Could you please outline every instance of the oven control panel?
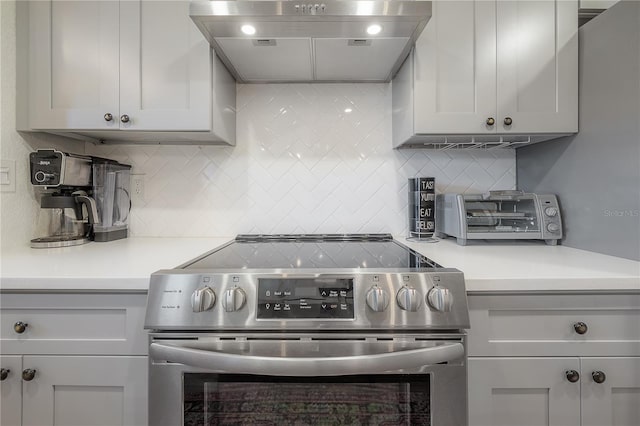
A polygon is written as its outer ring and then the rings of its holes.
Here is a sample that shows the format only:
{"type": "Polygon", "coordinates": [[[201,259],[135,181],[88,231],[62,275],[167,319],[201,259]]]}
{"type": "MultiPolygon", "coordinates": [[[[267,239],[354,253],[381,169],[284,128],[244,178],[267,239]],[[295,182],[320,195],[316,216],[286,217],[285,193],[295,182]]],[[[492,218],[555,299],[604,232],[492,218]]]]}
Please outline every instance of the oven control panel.
{"type": "Polygon", "coordinates": [[[397,271],[336,271],[332,273],[289,271],[274,273],[253,272],[209,273],[187,273],[170,270],[153,273],[150,283],[145,325],[148,329],[163,330],[306,330],[311,329],[334,330],[359,330],[456,329],[469,328],[469,319],[463,273],[457,270],[444,268],[433,272],[397,271]]]}
{"type": "Polygon", "coordinates": [[[353,278],[258,278],[257,319],[354,319],[353,278]]]}

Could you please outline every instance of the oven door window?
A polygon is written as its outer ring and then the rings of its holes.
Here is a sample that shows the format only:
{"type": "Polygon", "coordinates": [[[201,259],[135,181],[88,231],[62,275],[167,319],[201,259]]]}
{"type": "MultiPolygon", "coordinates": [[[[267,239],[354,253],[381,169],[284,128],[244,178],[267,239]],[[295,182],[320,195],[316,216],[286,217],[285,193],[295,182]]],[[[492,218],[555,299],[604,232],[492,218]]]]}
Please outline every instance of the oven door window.
{"type": "Polygon", "coordinates": [[[226,375],[186,373],[184,377],[184,425],[281,425],[430,425],[430,378],[429,374],[415,375],[386,375],[323,377],[280,377],[245,375],[226,375]]]}

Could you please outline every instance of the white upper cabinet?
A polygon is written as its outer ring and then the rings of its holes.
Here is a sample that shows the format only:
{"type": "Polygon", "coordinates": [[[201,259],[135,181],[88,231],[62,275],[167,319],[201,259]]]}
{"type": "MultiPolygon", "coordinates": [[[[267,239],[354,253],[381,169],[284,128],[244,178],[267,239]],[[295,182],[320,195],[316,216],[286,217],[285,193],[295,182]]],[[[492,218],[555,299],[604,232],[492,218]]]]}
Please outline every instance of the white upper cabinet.
{"type": "Polygon", "coordinates": [[[493,135],[537,135],[536,141],[545,139],[539,135],[575,133],[578,129],[578,72],[577,1],[568,0],[470,1],[437,1],[433,3],[433,16],[417,42],[414,50],[393,81],[393,123],[394,146],[429,141],[429,136],[441,135],[451,137],[463,135],[482,137],[493,135]]]}
{"type": "Polygon", "coordinates": [[[235,144],[235,81],[222,65],[189,17],[189,1],[48,1],[29,2],[21,16],[29,22],[28,42],[18,46],[27,48],[29,53],[26,62],[29,72],[25,85],[28,89],[28,122],[24,124],[25,130],[52,131],[82,135],[101,140],[200,142],[219,141],[235,144]]]}
{"type": "Polygon", "coordinates": [[[210,128],[211,83],[210,79],[211,53],[209,45],[189,17],[188,2],[166,1],[121,1],[120,6],[120,115],[128,115],[131,121],[120,127],[138,130],[206,130],[210,128]]]}
{"type": "Polygon", "coordinates": [[[538,133],[569,133],[578,131],[578,65],[577,2],[560,0],[538,1],[497,1],[497,21],[497,132],[538,133]],[[512,124],[507,125],[509,117],[512,124]]]}
{"type": "Polygon", "coordinates": [[[433,15],[417,42],[414,55],[415,132],[424,134],[477,133],[495,133],[495,126],[488,126],[485,122],[490,116],[495,118],[496,102],[496,44],[495,40],[496,20],[496,4],[492,1],[442,1],[433,3],[433,15]]]}
{"type": "Polygon", "coordinates": [[[29,126],[34,129],[106,129],[118,126],[117,116],[119,109],[119,2],[91,2],[35,1],[28,2],[29,32],[28,46],[29,58],[29,126]],[[115,118],[108,123],[103,117],[110,112],[115,118]]]}

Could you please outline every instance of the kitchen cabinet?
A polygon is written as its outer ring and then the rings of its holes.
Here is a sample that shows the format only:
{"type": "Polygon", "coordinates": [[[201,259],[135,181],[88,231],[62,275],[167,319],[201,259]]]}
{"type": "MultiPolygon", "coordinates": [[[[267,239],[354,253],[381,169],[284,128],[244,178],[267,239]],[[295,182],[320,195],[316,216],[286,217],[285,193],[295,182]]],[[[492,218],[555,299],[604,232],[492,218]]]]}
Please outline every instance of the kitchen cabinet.
{"type": "Polygon", "coordinates": [[[2,400],[2,426],[28,425],[81,425],[85,426],[146,425],[147,358],[140,356],[129,357],[69,356],[1,356],[0,361],[2,368],[10,370],[6,379],[1,382],[2,400]]]}
{"type": "Polygon", "coordinates": [[[469,416],[471,425],[532,425],[545,424],[562,426],[575,425],[592,426],[599,425],[628,426],[640,424],[640,293],[625,294],[545,294],[503,295],[477,294],[469,296],[470,315],[472,327],[469,334],[469,416]]]}
{"type": "Polygon", "coordinates": [[[480,1],[437,1],[433,3],[433,15],[411,54],[392,83],[393,113],[393,139],[395,147],[448,140],[466,141],[516,140],[539,141],[578,131],[578,42],[577,1],[480,1]]]}
{"type": "Polygon", "coordinates": [[[19,2],[19,21],[24,28],[18,33],[19,66],[27,70],[26,76],[18,80],[18,86],[29,96],[19,100],[18,109],[26,113],[19,123],[20,130],[46,131],[103,141],[160,142],[221,142],[235,145],[235,82],[191,20],[188,13],[189,1],[49,1],[19,2]]]}
{"type": "Polygon", "coordinates": [[[469,417],[471,426],[532,426],[537,425],[580,426],[580,383],[570,383],[565,377],[565,372],[569,370],[581,371],[578,358],[470,358],[468,366],[469,396],[469,417]]]}
{"type": "Polygon", "coordinates": [[[582,372],[581,388],[582,402],[582,426],[598,426],[610,424],[616,426],[624,425],[629,426],[640,425],[640,357],[621,357],[617,358],[581,358],[582,372]],[[592,376],[598,372],[602,372],[605,376],[592,376]],[[599,384],[595,379],[605,380],[599,384]]]}
{"type": "Polygon", "coordinates": [[[2,382],[2,425],[138,425],[147,425],[148,342],[143,327],[146,294],[134,294],[3,293],[0,302],[0,342],[2,346],[1,367],[10,371],[2,382]]]}
{"type": "Polygon", "coordinates": [[[0,366],[2,374],[2,379],[0,382],[0,424],[8,426],[20,425],[22,422],[21,418],[22,410],[22,381],[21,377],[22,367],[22,356],[10,356],[0,355],[0,366]]]}

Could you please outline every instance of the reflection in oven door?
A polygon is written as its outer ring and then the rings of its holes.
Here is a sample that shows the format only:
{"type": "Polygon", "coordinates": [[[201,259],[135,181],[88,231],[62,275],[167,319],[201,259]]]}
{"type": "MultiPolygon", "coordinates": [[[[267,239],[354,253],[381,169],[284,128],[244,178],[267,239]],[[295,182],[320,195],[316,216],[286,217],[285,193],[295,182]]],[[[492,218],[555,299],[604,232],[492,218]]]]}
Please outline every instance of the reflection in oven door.
{"type": "Polygon", "coordinates": [[[183,413],[184,425],[334,425],[430,425],[429,396],[429,376],[392,375],[383,377],[371,376],[343,376],[335,378],[318,377],[310,378],[277,378],[265,376],[202,374],[184,374],[184,396],[183,413]]]}

